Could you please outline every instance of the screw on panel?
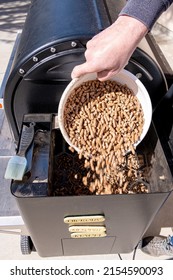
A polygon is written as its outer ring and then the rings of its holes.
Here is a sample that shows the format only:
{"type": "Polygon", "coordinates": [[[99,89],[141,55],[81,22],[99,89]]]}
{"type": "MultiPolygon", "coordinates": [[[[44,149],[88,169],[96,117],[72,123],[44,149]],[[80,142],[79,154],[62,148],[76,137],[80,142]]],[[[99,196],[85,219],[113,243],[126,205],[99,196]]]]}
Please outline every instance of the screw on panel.
{"type": "Polygon", "coordinates": [[[142,73],[137,73],[136,76],[138,79],[142,78],[142,73]]]}
{"type": "Polygon", "coordinates": [[[56,49],[53,47],[51,47],[50,50],[53,54],[54,53],[56,52],[56,49]]]}
{"type": "Polygon", "coordinates": [[[22,76],[25,72],[21,67],[19,70],[19,72],[22,76]]]}
{"type": "Polygon", "coordinates": [[[72,41],[71,44],[72,47],[76,47],[77,45],[78,44],[74,41],[72,41]]]}
{"type": "Polygon", "coordinates": [[[34,62],[38,62],[38,58],[34,56],[33,59],[34,62]]]}

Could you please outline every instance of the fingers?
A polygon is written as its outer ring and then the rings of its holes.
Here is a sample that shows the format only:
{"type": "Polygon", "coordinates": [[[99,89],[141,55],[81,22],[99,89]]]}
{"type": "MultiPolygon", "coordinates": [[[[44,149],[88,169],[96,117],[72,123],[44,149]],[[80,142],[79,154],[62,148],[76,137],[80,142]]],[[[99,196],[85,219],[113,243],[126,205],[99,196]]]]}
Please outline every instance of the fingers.
{"type": "Polygon", "coordinates": [[[103,81],[105,81],[109,79],[118,73],[123,69],[126,68],[124,67],[128,64],[128,60],[127,62],[123,62],[125,63],[121,65],[117,65],[117,67],[109,70],[98,71],[97,74],[97,76],[98,80],[103,81]]]}
{"type": "Polygon", "coordinates": [[[75,67],[74,68],[71,74],[71,78],[74,79],[74,78],[78,78],[83,75],[88,73],[97,72],[97,77],[100,81],[104,81],[108,79],[117,73],[118,71],[105,70],[101,71],[98,72],[97,69],[91,68],[87,62],[85,63],[84,63],[75,67]]]}
{"type": "Polygon", "coordinates": [[[105,81],[111,77],[116,73],[109,70],[103,70],[105,71],[98,72],[97,75],[98,80],[103,81],[105,81]]]}
{"type": "Polygon", "coordinates": [[[71,77],[72,79],[77,78],[87,73],[91,73],[92,71],[92,69],[88,67],[88,63],[86,62],[80,65],[75,66],[71,74],[71,77]]]}

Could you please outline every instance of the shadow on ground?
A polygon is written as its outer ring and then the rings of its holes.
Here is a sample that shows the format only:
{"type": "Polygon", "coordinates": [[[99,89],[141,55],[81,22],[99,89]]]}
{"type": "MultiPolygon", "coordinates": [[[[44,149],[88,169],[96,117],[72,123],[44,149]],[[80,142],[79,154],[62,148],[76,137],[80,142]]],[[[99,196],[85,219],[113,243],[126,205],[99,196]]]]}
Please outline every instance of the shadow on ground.
{"type": "MultiPolygon", "coordinates": [[[[29,0],[20,1],[12,0],[0,0],[0,31],[3,32],[15,33],[22,29],[26,16],[31,1],[29,0]]],[[[5,38],[0,40],[6,43],[11,43],[11,39],[5,38]]]]}

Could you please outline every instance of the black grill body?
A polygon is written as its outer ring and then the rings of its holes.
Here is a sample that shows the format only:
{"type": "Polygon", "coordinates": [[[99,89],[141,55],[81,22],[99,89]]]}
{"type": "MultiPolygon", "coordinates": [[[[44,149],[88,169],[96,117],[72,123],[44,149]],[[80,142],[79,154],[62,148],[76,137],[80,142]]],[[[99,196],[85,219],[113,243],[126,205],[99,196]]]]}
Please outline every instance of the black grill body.
{"type": "MultiPolygon", "coordinates": [[[[171,154],[165,156],[165,151],[157,131],[158,123],[153,122],[147,135],[138,148],[146,159],[147,176],[150,189],[149,194],[86,196],[87,195],[76,196],[72,195],[60,196],[53,196],[55,160],[61,154],[69,154],[68,148],[56,124],[56,115],[60,98],[64,89],[71,80],[71,72],[74,66],[81,63],[85,60],[84,55],[87,41],[96,34],[110,25],[116,18],[125,1],[83,0],[33,0],[21,36],[10,73],[7,82],[4,94],[4,103],[6,115],[17,144],[20,140],[23,124],[36,123],[33,145],[27,153],[28,171],[22,182],[11,182],[11,192],[15,197],[21,214],[38,254],[43,257],[48,256],[81,255],[127,253],[133,250],[148,228],[157,213],[172,191],[171,154]],[[106,226],[106,237],[96,238],[84,238],[72,239],[68,224],[64,223],[64,217],[96,216],[101,214],[106,220],[93,224],[106,226]],[[164,175],[165,181],[161,180],[164,175]]],[[[126,69],[137,75],[146,87],[150,95],[154,111],[159,115],[159,109],[158,105],[167,92],[167,83],[164,75],[157,63],[141,48],[137,48],[126,67],[126,69]]]]}
{"type": "MultiPolygon", "coordinates": [[[[84,54],[87,41],[102,30],[108,27],[117,16],[125,1],[119,1],[115,3],[115,1],[93,0],[66,0],[62,1],[56,0],[49,1],[45,0],[33,0],[21,35],[14,61],[4,94],[4,103],[6,114],[15,139],[18,142],[23,116],[28,113],[56,113],[58,109],[58,104],[62,93],[64,89],[71,80],[71,72],[74,66],[85,61],[84,54]]],[[[134,53],[127,67],[128,70],[136,74],[140,73],[142,81],[152,96],[152,102],[154,107],[166,91],[165,81],[162,73],[151,57],[147,55],[144,51],[137,49],[134,53]]]]}

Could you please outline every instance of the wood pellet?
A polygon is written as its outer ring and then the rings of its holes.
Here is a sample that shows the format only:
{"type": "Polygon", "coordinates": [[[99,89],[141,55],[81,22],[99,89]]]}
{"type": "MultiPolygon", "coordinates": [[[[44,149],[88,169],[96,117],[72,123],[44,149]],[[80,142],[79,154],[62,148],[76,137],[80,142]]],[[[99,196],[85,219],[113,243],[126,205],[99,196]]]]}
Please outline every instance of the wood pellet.
{"type": "MultiPolygon", "coordinates": [[[[101,82],[98,80],[92,80],[83,83],[82,85],[73,90],[67,101],[64,112],[65,128],[73,144],[80,149],[79,158],[85,157],[85,167],[92,170],[92,178],[86,177],[83,178],[84,185],[88,187],[91,192],[95,194],[109,194],[118,193],[116,194],[128,193],[128,186],[131,179],[135,179],[135,171],[130,169],[130,171],[125,169],[126,163],[126,158],[127,152],[135,156],[135,148],[134,144],[138,141],[142,133],[144,122],[144,117],[142,108],[137,98],[129,88],[125,85],[121,85],[114,81],[109,81],[101,82]],[[132,176],[129,178],[129,173],[132,176]]],[[[141,183],[137,192],[146,192],[147,190],[141,183]]],[[[133,192],[129,189],[129,193],[133,192]]]]}

